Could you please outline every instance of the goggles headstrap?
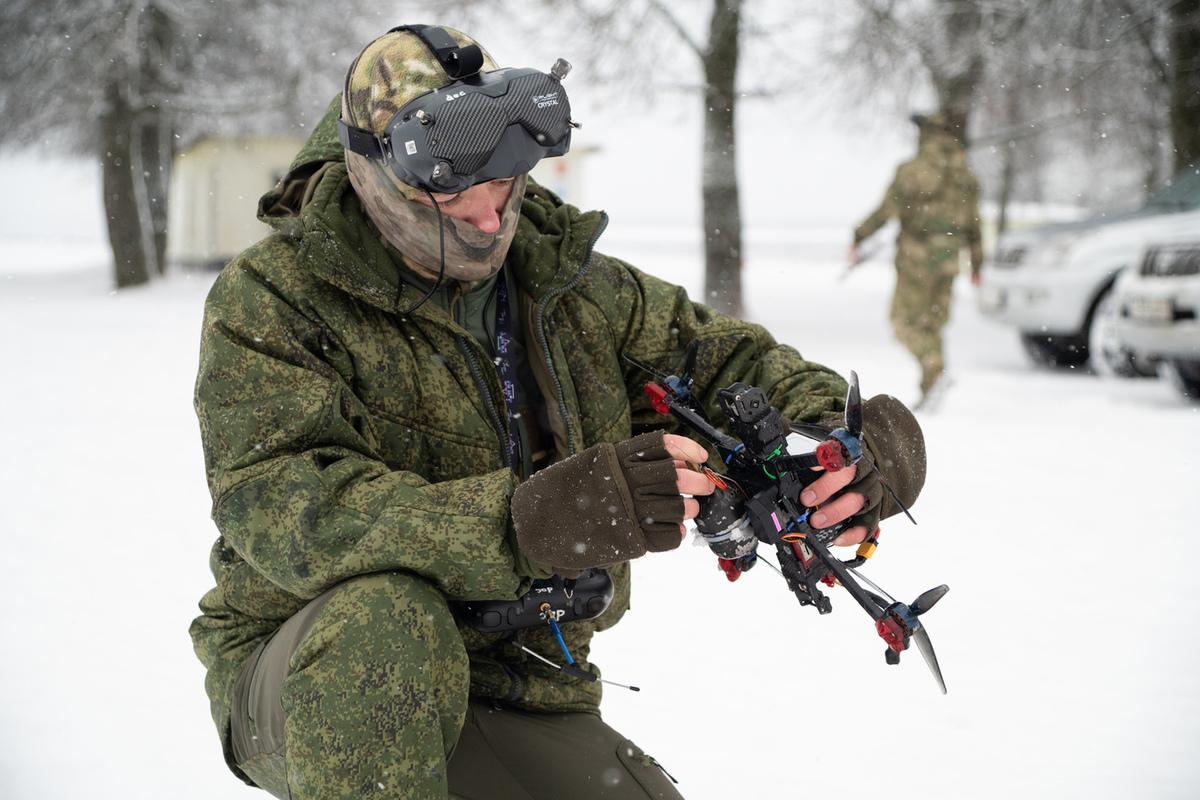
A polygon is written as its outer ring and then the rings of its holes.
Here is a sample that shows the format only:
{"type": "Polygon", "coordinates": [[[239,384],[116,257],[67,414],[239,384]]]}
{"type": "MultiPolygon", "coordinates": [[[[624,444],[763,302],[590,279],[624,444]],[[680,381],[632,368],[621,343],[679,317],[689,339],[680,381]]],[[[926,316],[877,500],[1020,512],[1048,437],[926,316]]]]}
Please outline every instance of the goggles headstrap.
{"type": "Polygon", "coordinates": [[[428,48],[451,79],[458,80],[464,79],[478,73],[483,65],[483,55],[481,49],[474,44],[461,48],[443,27],[424,25],[406,25],[395,27],[387,32],[410,32],[419,38],[428,48]]]}

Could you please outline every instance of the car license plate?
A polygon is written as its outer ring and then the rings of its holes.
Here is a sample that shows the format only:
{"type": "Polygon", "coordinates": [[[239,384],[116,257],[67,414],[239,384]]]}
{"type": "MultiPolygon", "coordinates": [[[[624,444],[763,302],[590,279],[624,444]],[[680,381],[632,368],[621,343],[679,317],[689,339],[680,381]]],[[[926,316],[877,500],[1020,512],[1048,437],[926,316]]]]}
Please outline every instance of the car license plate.
{"type": "Polygon", "coordinates": [[[1173,320],[1173,304],[1169,299],[1161,298],[1132,298],[1128,305],[1130,317],[1135,320],[1148,323],[1165,323],[1173,320]]]}

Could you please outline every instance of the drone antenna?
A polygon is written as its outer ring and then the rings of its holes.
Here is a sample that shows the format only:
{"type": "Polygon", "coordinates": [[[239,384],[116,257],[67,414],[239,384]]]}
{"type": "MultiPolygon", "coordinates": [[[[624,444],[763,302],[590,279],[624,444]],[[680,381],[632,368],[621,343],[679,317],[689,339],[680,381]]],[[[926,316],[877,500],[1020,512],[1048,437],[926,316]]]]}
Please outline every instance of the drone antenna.
{"type": "Polygon", "coordinates": [[[912,524],[916,525],[918,524],[906,505],[902,502],[895,492],[887,482],[877,465],[872,465],[874,471],[879,478],[881,484],[896,504],[903,512],[912,524]]]}
{"type": "Polygon", "coordinates": [[[622,354],[622,356],[627,362],[641,370],[648,373],[655,378],[662,381],[668,377],[654,367],[627,354],[622,354]]]}

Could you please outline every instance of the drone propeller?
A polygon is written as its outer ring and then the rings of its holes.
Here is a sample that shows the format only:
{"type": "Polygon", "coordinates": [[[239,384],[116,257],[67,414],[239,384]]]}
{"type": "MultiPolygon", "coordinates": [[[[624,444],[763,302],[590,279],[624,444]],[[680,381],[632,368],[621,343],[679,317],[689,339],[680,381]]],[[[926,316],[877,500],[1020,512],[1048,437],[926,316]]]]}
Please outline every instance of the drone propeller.
{"type": "MultiPolygon", "coordinates": [[[[863,417],[861,395],[857,373],[851,369],[846,399],[843,426],[849,434],[857,438],[861,435],[863,417]]],[[[819,441],[827,440],[832,430],[824,425],[802,422],[790,422],[791,432],[819,441]]]]}
{"type": "Polygon", "coordinates": [[[685,353],[683,367],[679,375],[681,381],[685,384],[690,384],[697,357],[699,340],[694,338],[689,345],[685,353]]]}
{"type": "Polygon", "coordinates": [[[861,395],[857,373],[851,369],[849,384],[845,406],[845,428],[852,436],[857,437],[861,436],[863,419],[863,412],[861,395]]]}
{"type": "Polygon", "coordinates": [[[927,632],[923,624],[912,635],[925,662],[936,680],[943,695],[947,694],[947,688],[935,653],[927,632]]]}
{"type": "MultiPolygon", "coordinates": [[[[948,591],[948,586],[942,585],[922,593],[911,605],[893,601],[877,615],[872,613],[876,621],[876,630],[889,646],[885,651],[886,661],[890,664],[899,664],[901,652],[908,648],[910,641],[915,640],[925,662],[943,694],[947,693],[945,682],[925,625],[918,617],[931,609],[948,591]]],[[[854,577],[863,581],[890,599],[889,595],[860,573],[854,572],[854,577]]],[[[874,602],[879,602],[880,598],[872,592],[865,593],[874,602]]],[[[871,609],[864,606],[871,614],[871,609]]]]}
{"type": "Polygon", "coordinates": [[[949,587],[944,584],[933,588],[924,592],[910,605],[910,609],[914,615],[918,616],[927,612],[949,591],[949,587]]]}
{"type": "Polygon", "coordinates": [[[927,666],[937,682],[942,693],[947,694],[946,685],[934,650],[924,623],[917,620],[919,616],[927,612],[949,591],[949,587],[944,584],[923,592],[909,607],[909,611],[916,623],[913,627],[912,636],[916,643],[927,666]]]}
{"type": "Polygon", "coordinates": [[[813,423],[791,422],[790,429],[792,433],[798,434],[817,441],[823,441],[828,437],[830,430],[828,427],[813,423]]]}

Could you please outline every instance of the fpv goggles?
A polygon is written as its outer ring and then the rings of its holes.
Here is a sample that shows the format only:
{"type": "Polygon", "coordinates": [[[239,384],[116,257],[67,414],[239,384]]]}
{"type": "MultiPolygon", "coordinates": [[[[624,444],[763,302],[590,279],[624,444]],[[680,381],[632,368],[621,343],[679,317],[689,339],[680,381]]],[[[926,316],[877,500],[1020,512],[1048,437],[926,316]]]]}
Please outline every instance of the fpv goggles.
{"type": "Polygon", "coordinates": [[[477,183],[525,174],[542,158],[563,155],[569,150],[571,129],[579,125],[571,121],[569,102],[560,82],[570,70],[570,64],[558,58],[548,74],[532,68],[509,68],[480,73],[484,56],[477,45],[462,47],[441,27],[417,25],[396,27],[392,31],[407,31],[419,36],[454,82],[416,98],[396,112],[381,135],[338,121],[339,139],[346,149],[369,158],[385,160],[399,180],[422,190],[447,194],[462,192],[477,183]]]}

